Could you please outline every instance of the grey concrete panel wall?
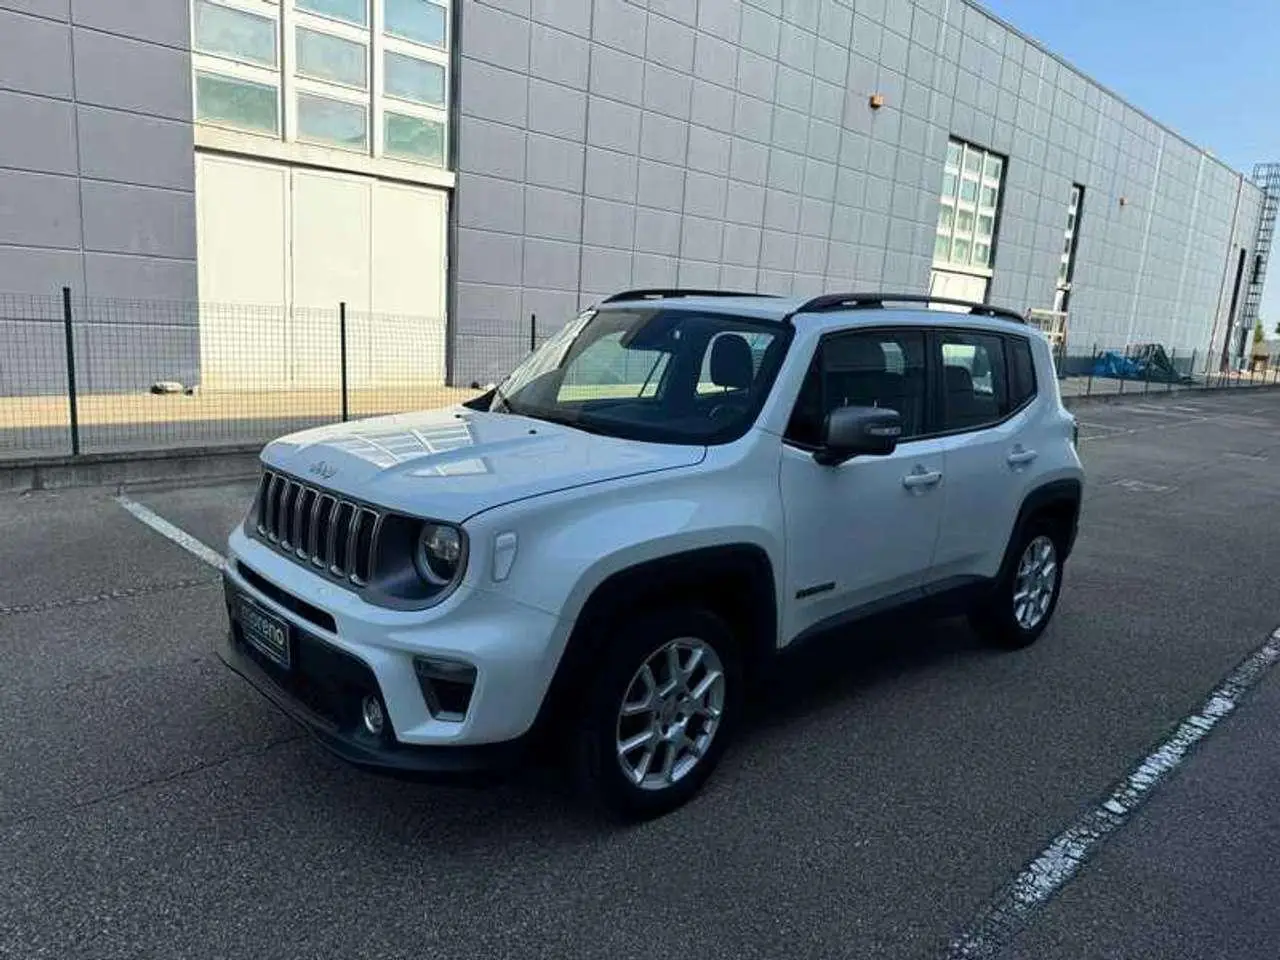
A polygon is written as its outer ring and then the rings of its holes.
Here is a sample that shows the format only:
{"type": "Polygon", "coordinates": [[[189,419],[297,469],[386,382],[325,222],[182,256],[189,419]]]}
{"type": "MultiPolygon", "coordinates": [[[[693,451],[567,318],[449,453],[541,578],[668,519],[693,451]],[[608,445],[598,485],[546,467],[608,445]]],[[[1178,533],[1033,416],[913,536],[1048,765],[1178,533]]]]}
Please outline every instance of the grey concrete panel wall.
{"type": "Polygon", "coordinates": [[[1233,250],[1251,244],[1259,192],[1225,167],[972,4],[937,0],[532,0],[467,0],[461,34],[458,260],[456,266],[459,379],[488,378],[503,372],[485,336],[523,332],[535,307],[547,332],[602,295],[630,285],[711,285],[798,294],[834,289],[925,290],[929,279],[947,140],[953,135],[1008,157],[989,297],[1020,310],[1052,307],[1072,182],[1086,187],[1069,320],[1072,350],[1153,339],[1179,351],[1206,350],[1215,320],[1226,313],[1222,292],[1233,250]],[[885,98],[879,111],[868,105],[873,92],[885,98]]]}
{"type": "MultiPolygon", "coordinates": [[[[96,0],[0,0],[0,159],[0,292],[54,296],[66,285],[80,298],[196,300],[197,288],[188,3],[158,0],[103,3],[96,0]]],[[[150,358],[164,357],[167,371],[198,370],[198,337],[194,336],[195,312],[160,325],[125,316],[115,318],[110,332],[95,332],[101,323],[83,314],[85,389],[132,389],[149,385],[150,358]]],[[[6,326],[0,353],[16,356],[29,326],[6,326]]],[[[39,371],[31,367],[28,389],[42,389],[39,371]]]]}

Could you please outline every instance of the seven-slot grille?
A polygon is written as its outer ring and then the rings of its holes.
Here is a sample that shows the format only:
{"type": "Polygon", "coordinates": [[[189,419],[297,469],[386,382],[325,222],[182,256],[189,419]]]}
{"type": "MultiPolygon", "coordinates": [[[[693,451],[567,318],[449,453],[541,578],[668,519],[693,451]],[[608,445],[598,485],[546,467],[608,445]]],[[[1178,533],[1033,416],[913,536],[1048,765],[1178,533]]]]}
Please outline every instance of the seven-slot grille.
{"type": "Polygon", "coordinates": [[[373,568],[376,537],[383,516],[377,511],[275,472],[265,471],[260,482],[255,509],[255,530],[259,538],[301,562],[362,587],[369,581],[373,568]]]}

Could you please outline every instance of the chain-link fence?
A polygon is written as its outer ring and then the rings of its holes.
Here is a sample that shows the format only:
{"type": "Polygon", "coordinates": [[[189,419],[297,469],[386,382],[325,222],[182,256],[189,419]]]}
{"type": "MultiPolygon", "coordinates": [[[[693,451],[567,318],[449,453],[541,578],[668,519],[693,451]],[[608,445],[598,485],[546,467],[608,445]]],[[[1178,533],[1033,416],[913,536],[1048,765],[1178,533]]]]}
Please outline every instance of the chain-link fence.
{"type": "Polygon", "coordinates": [[[1280,366],[1267,357],[1254,358],[1242,368],[1224,368],[1220,361],[1201,350],[1166,349],[1160,344],[1113,346],[1094,344],[1087,352],[1069,347],[1056,356],[1062,394],[1065,398],[1078,397],[1161,393],[1215,389],[1229,389],[1274,386],[1280,383],[1280,366]]]}
{"type": "MultiPolygon", "coordinates": [[[[262,443],[293,430],[349,419],[445,406],[477,395],[470,379],[448,379],[449,349],[444,318],[361,312],[342,304],[317,308],[75,298],[66,291],[57,296],[0,295],[0,460],[262,443]]],[[[466,367],[473,373],[509,369],[529,351],[535,335],[528,323],[524,331],[466,338],[466,367]]]]}

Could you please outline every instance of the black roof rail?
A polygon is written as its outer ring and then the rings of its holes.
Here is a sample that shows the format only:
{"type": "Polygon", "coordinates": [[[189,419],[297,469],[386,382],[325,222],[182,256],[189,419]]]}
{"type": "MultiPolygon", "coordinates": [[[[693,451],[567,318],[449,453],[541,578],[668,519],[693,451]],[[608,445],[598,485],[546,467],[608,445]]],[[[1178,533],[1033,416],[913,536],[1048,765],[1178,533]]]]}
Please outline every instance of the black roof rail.
{"type": "Polygon", "coordinates": [[[696,297],[773,297],[777,295],[753,292],[714,290],[670,288],[671,289],[654,288],[656,289],[641,289],[626,291],[614,294],[600,302],[604,304],[627,300],[696,297]]]}
{"type": "Polygon", "coordinates": [[[883,308],[887,303],[932,304],[969,307],[969,314],[1009,320],[1026,325],[1026,318],[1015,311],[985,303],[919,294],[859,293],[837,293],[815,297],[800,305],[785,318],[788,323],[797,315],[805,313],[818,313],[839,310],[874,309],[883,308]]]}

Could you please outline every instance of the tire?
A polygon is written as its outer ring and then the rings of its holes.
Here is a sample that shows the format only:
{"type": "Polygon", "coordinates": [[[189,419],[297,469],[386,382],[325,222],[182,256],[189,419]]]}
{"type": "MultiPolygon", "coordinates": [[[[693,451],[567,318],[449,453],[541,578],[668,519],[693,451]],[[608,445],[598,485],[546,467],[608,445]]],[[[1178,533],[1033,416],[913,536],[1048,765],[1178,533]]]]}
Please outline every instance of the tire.
{"type": "Polygon", "coordinates": [[[1056,609],[1062,586],[1064,545],[1060,526],[1043,519],[1033,519],[1018,531],[998,583],[989,598],[969,615],[971,626],[988,643],[1003,649],[1022,649],[1034,643],[1046,629],[1056,609]],[[1052,565],[1052,581],[1048,582],[1035,576],[1037,564],[1042,571],[1046,560],[1052,565]],[[1031,597],[1023,597],[1023,590],[1030,588],[1031,597]]]}
{"type": "Polygon", "coordinates": [[[727,625],[717,616],[703,609],[674,608],[632,619],[614,633],[595,673],[591,677],[574,733],[574,768],[579,787],[597,809],[623,820],[643,820],[663,815],[689,802],[711,775],[733,736],[740,712],[743,675],[740,651],[727,625]],[[660,693],[670,685],[670,652],[675,648],[682,670],[689,669],[683,684],[664,699],[660,693]],[[680,696],[686,689],[695,693],[706,685],[702,700],[694,702],[680,696]],[[620,757],[620,744],[636,743],[620,757]],[[632,705],[632,712],[623,716],[624,703],[632,705]],[[654,750],[647,763],[643,760],[650,747],[654,750]],[[644,777],[642,786],[635,780],[637,773],[644,777]],[[638,742],[648,732],[650,740],[638,742]],[[691,666],[695,651],[699,660],[691,666]]]}

